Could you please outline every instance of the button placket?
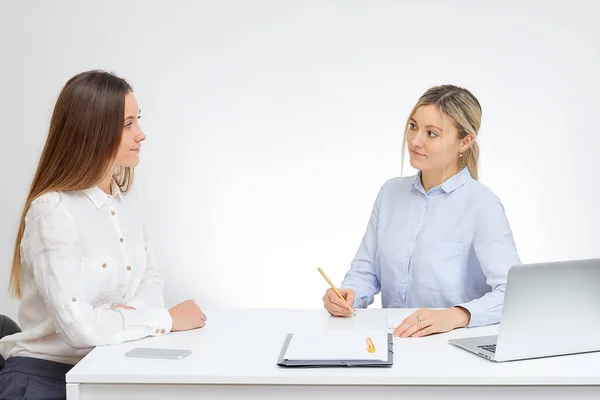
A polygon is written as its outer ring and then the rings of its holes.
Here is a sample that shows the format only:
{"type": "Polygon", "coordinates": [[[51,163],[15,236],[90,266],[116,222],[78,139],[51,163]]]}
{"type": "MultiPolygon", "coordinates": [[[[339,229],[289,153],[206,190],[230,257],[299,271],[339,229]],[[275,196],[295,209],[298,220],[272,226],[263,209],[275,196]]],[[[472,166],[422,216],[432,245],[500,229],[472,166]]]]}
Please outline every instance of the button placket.
{"type": "MultiPolygon", "coordinates": [[[[121,228],[119,223],[119,219],[116,217],[117,213],[112,202],[109,202],[110,217],[112,221],[114,227],[120,244],[123,266],[123,270],[127,271],[131,271],[132,268],[130,264],[129,258],[127,253],[127,249],[124,236],[121,228]]],[[[120,277],[117,290],[117,293],[122,293],[122,299],[125,299],[127,295],[126,289],[129,278],[125,276],[122,272],[119,272],[119,277],[120,277]]]]}

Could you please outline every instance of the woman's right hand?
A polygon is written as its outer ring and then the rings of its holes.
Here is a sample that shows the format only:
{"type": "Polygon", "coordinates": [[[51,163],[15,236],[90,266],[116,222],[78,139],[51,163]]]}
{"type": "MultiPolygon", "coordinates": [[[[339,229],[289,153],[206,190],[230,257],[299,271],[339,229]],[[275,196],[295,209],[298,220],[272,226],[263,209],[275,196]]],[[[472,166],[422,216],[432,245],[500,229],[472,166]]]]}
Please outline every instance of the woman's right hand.
{"type": "Polygon", "coordinates": [[[337,289],[340,293],[345,299],[346,301],[340,299],[332,289],[328,289],[323,297],[324,304],[325,308],[331,315],[341,317],[346,317],[351,315],[354,313],[354,309],[352,308],[355,298],[355,291],[352,289],[337,289]],[[348,306],[348,305],[350,305],[350,310],[348,306]]]}
{"type": "Polygon", "coordinates": [[[207,319],[205,315],[201,310],[194,300],[188,300],[174,306],[168,310],[172,319],[172,331],[182,331],[195,329],[204,327],[207,319]]]}

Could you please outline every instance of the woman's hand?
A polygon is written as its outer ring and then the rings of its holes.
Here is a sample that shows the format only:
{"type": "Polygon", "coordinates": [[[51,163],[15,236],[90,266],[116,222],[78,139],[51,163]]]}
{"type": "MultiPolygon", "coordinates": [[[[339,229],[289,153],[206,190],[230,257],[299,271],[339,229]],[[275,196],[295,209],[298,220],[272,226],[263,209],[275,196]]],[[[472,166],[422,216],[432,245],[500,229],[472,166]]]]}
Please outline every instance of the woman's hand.
{"type": "Polygon", "coordinates": [[[206,322],[207,318],[200,308],[195,302],[194,300],[187,300],[169,309],[169,312],[172,318],[172,331],[182,331],[195,329],[204,327],[206,322]]]}
{"type": "Polygon", "coordinates": [[[112,308],[114,310],[118,308],[122,308],[128,310],[134,310],[136,309],[128,305],[123,304],[119,304],[112,308]]]}
{"type": "Polygon", "coordinates": [[[462,307],[454,307],[443,310],[419,309],[404,320],[393,332],[393,336],[405,338],[408,337],[421,337],[436,333],[440,333],[450,331],[456,328],[466,327],[470,320],[470,312],[462,307]]]}
{"type": "Polygon", "coordinates": [[[344,296],[345,300],[340,299],[332,289],[328,289],[322,299],[324,303],[325,308],[331,315],[341,317],[346,317],[351,315],[354,313],[354,309],[352,308],[355,298],[355,291],[352,289],[338,289],[340,293],[344,296]],[[350,308],[347,306],[350,305],[350,308]]]}

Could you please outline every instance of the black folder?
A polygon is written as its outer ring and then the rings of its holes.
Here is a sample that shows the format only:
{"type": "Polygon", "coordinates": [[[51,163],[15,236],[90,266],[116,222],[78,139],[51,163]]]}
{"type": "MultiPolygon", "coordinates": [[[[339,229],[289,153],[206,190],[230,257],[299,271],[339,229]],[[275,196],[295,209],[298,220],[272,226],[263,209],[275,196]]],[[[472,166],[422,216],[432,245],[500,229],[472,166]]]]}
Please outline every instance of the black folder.
{"type": "Polygon", "coordinates": [[[355,359],[348,359],[346,360],[338,359],[300,360],[286,359],[286,351],[293,336],[292,332],[286,336],[284,344],[282,347],[277,364],[282,367],[391,367],[393,364],[393,337],[391,333],[388,333],[388,345],[387,360],[355,359]]]}

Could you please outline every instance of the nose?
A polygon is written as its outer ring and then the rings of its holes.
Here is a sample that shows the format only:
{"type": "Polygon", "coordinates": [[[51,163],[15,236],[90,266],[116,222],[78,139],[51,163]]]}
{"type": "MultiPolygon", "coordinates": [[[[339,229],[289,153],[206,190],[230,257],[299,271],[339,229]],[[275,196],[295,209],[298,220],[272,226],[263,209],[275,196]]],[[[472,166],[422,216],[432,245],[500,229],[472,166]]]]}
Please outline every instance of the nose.
{"type": "Polygon", "coordinates": [[[141,142],[145,140],[146,138],[146,136],[142,130],[140,129],[136,138],[136,142],[141,142]]]}
{"type": "Polygon", "coordinates": [[[422,132],[418,131],[413,133],[412,137],[409,142],[410,142],[411,146],[418,148],[422,148],[423,146],[422,136],[422,132]]]}

